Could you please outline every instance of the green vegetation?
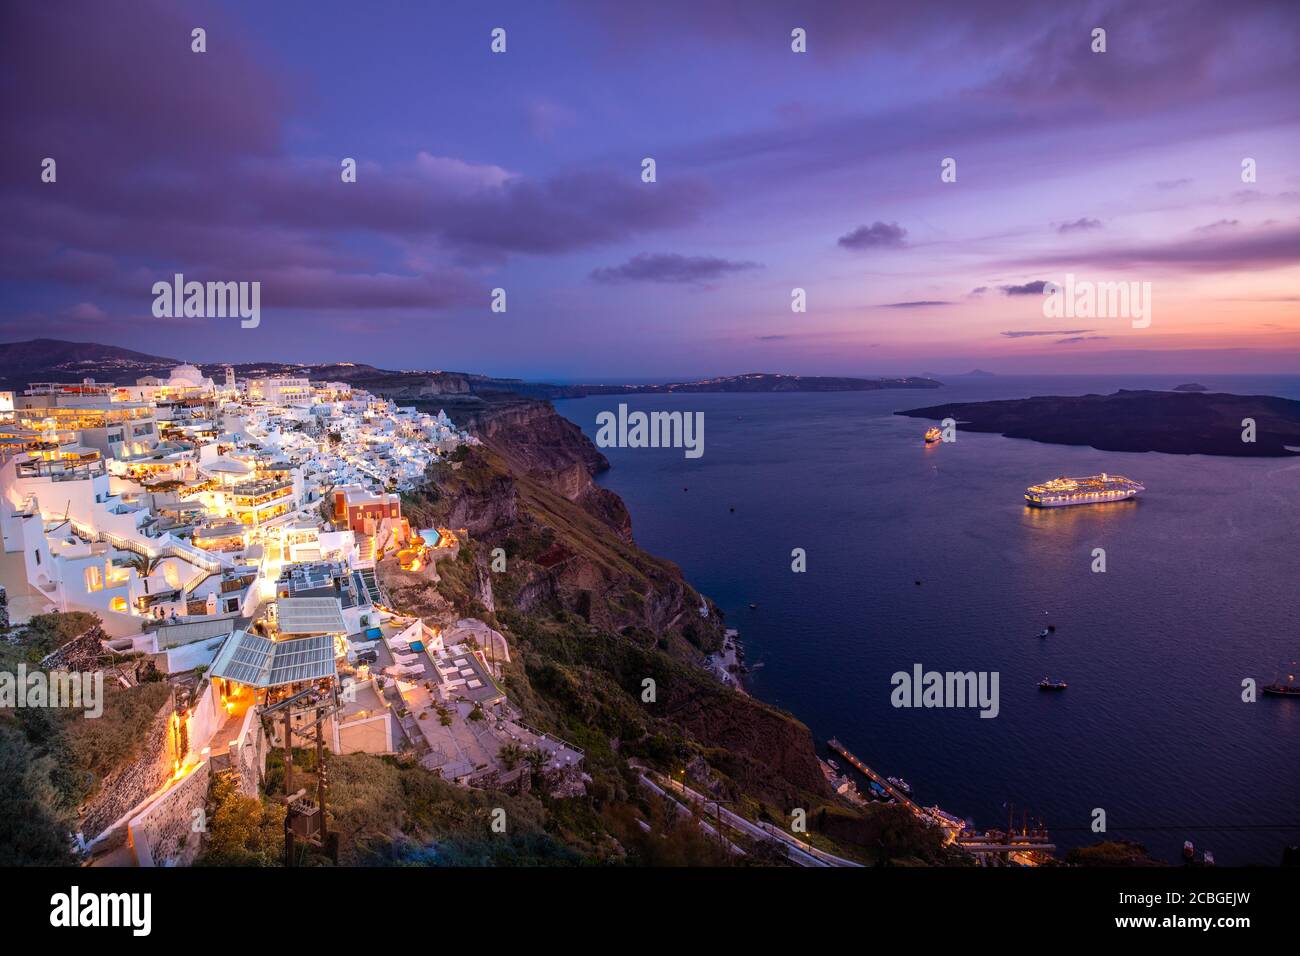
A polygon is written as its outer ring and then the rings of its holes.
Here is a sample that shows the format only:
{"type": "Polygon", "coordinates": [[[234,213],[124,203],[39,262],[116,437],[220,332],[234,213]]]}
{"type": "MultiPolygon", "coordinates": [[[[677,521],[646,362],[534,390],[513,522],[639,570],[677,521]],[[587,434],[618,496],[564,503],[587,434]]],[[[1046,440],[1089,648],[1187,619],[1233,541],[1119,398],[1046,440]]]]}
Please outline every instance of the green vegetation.
{"type": "Polygon", "coordinates": [[[248,797],[240,793],[229,775],[213,780],[211,791],[212,810],[209,820],[209,830],[202,854],[195,864],[210,866],[275,866],[282,862],[284,851],[284,822],[286,810],[282,803],[248,797]]]}
{"type": "Polygon", "coordinates": [[[83,612],[56,613],[33,616],[30,621],[0,642],[0,667],[11,669],[20,662],[32,667],[59,647],[82,634],[98,623],[98,618],[91,614],[83,612]]]}
{"type": "Polygon", "coordinates": [[[145,593],[149,594],[149,588],[147,578],[151,575],[161,566],[163,558],[139,554],[135,554],[124,560],[124,565],[135,569],[143,581],[145,593]]]}
{"type": "Polygon", "coordinates": [[[90,774],[90,796],[109,773],[142,757],[148,737],[147,731],[170,697],[171,687],[163,682],[144,683],[129,689],[123,688],[114,681],[104,681],[104,714],[96,720],[83,719],[79,712],[66,713],[63,728],[75,767],[90,774]]]}
{"type": "Polygon", "coordinates": [[[1149,856],[1145,846],[1135,842],[1120,840],[1108,840],[1084,847],[1080,847],[1070,850],[1065,859],[1066,864],[1090,867],[1113,867],[1158,866],[1163,865],[1149,856]]]}
{"type": "Polygon", "coordinates": [[[832,839],[852,857],[872,865],[969,865],[974,863],[970,855],[944,848],[941,832],[936,827],[926,826],[902,806],[874,805],[859,811],[845,807],[823,806],[810,819],[811,829],[832,839]]]}
{"type": "MultiPolygon", "coordinates": [[[[87,720],[82,710],[44,708],[0,710],[0,865],[71,864],[71,831],[76,828],[78,807],[99,794],[106,776],[140,758],[149,740],[147,732],[171,692],[165,683],[147,683],[125,689],[115,681],[104,681],[101,717],[87,720]]],[[[0,668],[10,670],[21,662],[30,668],[55,649],[98,623],[92,614],[57,614],[39,615],[0,645],[0,668]]]]}
{"type": "Polygon", "coordinates": [[[465,789],[445,781],[421,767],[392,758],[355,754],[329,758],[331,827],[341,832],[341,863],[345,865],[403,864],[408,865],[463,865],[486,866],[572,865],[581,862],[583,854],[553,833],[544,804],[536,798],[465,789]],[[492,831],[494,809],[504,809],[505,834],[492,831]]]}
{"type": "Polygon", "coordinates": [[[68,865],[72,863],[70,831],[74,816],[52,781],[56,773],[55,758],[49,751],[30,740],[18,722],[10,718],[0,718],[0,867],[68,865]]]}

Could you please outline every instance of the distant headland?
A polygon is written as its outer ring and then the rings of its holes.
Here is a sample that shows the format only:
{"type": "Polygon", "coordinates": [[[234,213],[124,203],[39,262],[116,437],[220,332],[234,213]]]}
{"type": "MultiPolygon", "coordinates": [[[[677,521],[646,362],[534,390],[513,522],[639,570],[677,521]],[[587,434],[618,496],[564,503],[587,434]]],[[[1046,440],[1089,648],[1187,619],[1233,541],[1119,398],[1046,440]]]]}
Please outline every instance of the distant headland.
{"type": "Polygon", "coordinates": [[[1248,396],[1190,391],[1185,387],[1179,391],[1121,390],[1110,395],[1042,396],[1021,399],[939,405],[896,412],[900,415],[935,420],[955,418],[960,430],[990,432],[1047,443],[1089,446],[1105,451],[1170,453],[1246,457],[1284,457],[1300,454],[1300,401],[1268,396],[1248,396]],[[1254,422],[1253,435],[1245,422],[1248,418],[1254,422]]]}
{"type": "Polygon", "coordinates": [[[903,388],[938,388],[942,384],[933,378],[921,377],[891,378],[864,378],[796,375],[773,373],[747,373],[678,383],[621,385],[579,385],[570,387],[587,395],[680,392],[694,393],[709,392],[821,392],[864,391],[903,388]]]}

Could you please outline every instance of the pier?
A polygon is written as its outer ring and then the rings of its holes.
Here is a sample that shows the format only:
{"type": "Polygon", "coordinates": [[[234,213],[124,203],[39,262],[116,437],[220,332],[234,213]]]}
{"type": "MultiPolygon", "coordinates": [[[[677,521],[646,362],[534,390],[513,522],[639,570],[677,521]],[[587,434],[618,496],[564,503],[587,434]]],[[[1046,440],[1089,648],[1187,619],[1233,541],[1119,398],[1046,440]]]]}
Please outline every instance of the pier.
{"type": "Polygon", "coordinates": [[[949,830],[954,829],[952,824],[939,820],[863,762],[834,737],[828,741],[828,747],[848,761],[854,768],[881,787],[900,804],[916,815],[939,823],[949,830]]]}
{"type": "Polygon", "coordinates": [[[896,802],[922,821],[940,826],[944,832],[944,842],[983,857],[1000,856],[1028,865],[1036,865],[1036,860],[1026,854],[1051,852],[1056,849],[1044,831],[998,834],[968,832],[964,822],[941,811],[938,807],[926,808],[921,806],[862,761],[834,737],[827,741],[828,747],[846,760],[858,771],[885,790],[896,802]]]}

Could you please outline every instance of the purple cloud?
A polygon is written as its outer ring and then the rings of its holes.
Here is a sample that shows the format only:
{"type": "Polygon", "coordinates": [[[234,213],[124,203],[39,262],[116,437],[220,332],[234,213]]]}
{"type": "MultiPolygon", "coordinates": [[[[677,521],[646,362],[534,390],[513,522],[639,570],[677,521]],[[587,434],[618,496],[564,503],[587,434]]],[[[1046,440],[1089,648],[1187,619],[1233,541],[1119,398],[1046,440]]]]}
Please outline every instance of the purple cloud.
{"type": "Polygon", "coordinates": [[[870,226],[860,226],[837,240],[841,247],[854,250],[873,248],[904,248],[907,231],[896,223],[885,223],[877,220],[870,226]]]}
{"type": "Polygon", "coordinates": [[[1235,227],[1239,225],[1239,220],[1235,219],[1228,219],[1224,218],[1202,226],[1196,227],[1195,232],[1202,232],[1213,231],[1218,229],[1235,227]]]}
{"type": "MultiPolygon", "coordinates": [[[[242,26],[219,11],[203,15],[210,46],[204,55],[190,52],[191,15],[170,4],[146,1],[122,11],[97,3],[19,6],[7,13],[0,35],[0,59],[8,79],[0,85],[0,103],[9,122],[0,127],[0,199],[6,210],[6,230],[0,241],[0,279],[59,284],[72,302],[94,299],[109,312],[137,324],[147,315],[152,282],[179,271],[196,280],[261,280],[264,305],[282,308],[436,310],[487,299],[481,272],[515,255],[559,255],[694,221],[711,201],[705,182],[686,173],[648,189],[636,176],[588,166],[528,175],[498,165],[417,151],[410,160],[378,162],[359,155],[357,182],[342,183],[339,157],[315,158],[285,151],[300,89],[254,57],[242,26]],[[56,183],[40,182],[40,160],[49,155],[58,163],[56,183]]],[[[553,131],[565,125],[564,109],[538,100],[529,114],[553,131]]]]}
{"type": "Polygon", "coordinates": [[[1052,265],[1075,269],[1086,267],[1120,270],[1140,266],[1164,267],[1187,271],[1196,270],[1207,271],[1261,270],[1290,266],[1300,262],[1300,224],[1242,233],[1239,229],[1222,228],[1189,238],[1180,238],[1169,241],[1126,245],[1112,244],[1081,252],[1040,257],[1032,261],[1038,266],[1052,265]]]}
{"type": "Polygon", "coordinates": [[[715,257],[640,253],[619,266],[597,268],[591,274],[591,278],[599,282],[644,281],[662,283],[687,284],[700,284],[715,280],[729,274],[761,268],[757,263],[745,261],[733,261],[715,257]]]}
{"type": "Polygon", "coordinates": [[[1024,284],[1016,285],[1005,285],[999,286],[1000,290],[1009,296],[1016,296],[1037,295],[1042,294],[1047,284],[1047,280],[1035,280],[1024,284]]]}
{"type": "Polygon", "coordinates": [[[1081,329],[1077,330],[1020,330],[1004,331],[1000,333],[1004,337],[1014,338],[1066,335],[1080,335],[1093,331],[1088,329],[1081,329]]]}
{"type": "Polygon", "coordinates": [[[1066,234],[1074,232],[1089,231],[1102,228],[1102,224],[1098,219],[1082,217],[1073,221],[1066,222],[1059,224],[1056,228],[1056,232],[1060,234],[1066,234]]]}

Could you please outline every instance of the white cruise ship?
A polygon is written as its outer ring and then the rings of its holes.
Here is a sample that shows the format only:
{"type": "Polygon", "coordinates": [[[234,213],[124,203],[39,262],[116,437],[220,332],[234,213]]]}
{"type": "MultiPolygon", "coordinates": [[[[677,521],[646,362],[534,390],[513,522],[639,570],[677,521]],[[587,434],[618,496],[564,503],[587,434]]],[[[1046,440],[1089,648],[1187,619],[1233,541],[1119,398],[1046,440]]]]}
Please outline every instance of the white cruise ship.
{"type": "Polygon", "coordinates": [[[1144,485],[1121,476],[1104,474],[1080,478],[1060,477],[1026,489],[1025,498],[1030,507],[1054,507],[1111,502],[1130,498],[1145,490],[1144,485]]]}

